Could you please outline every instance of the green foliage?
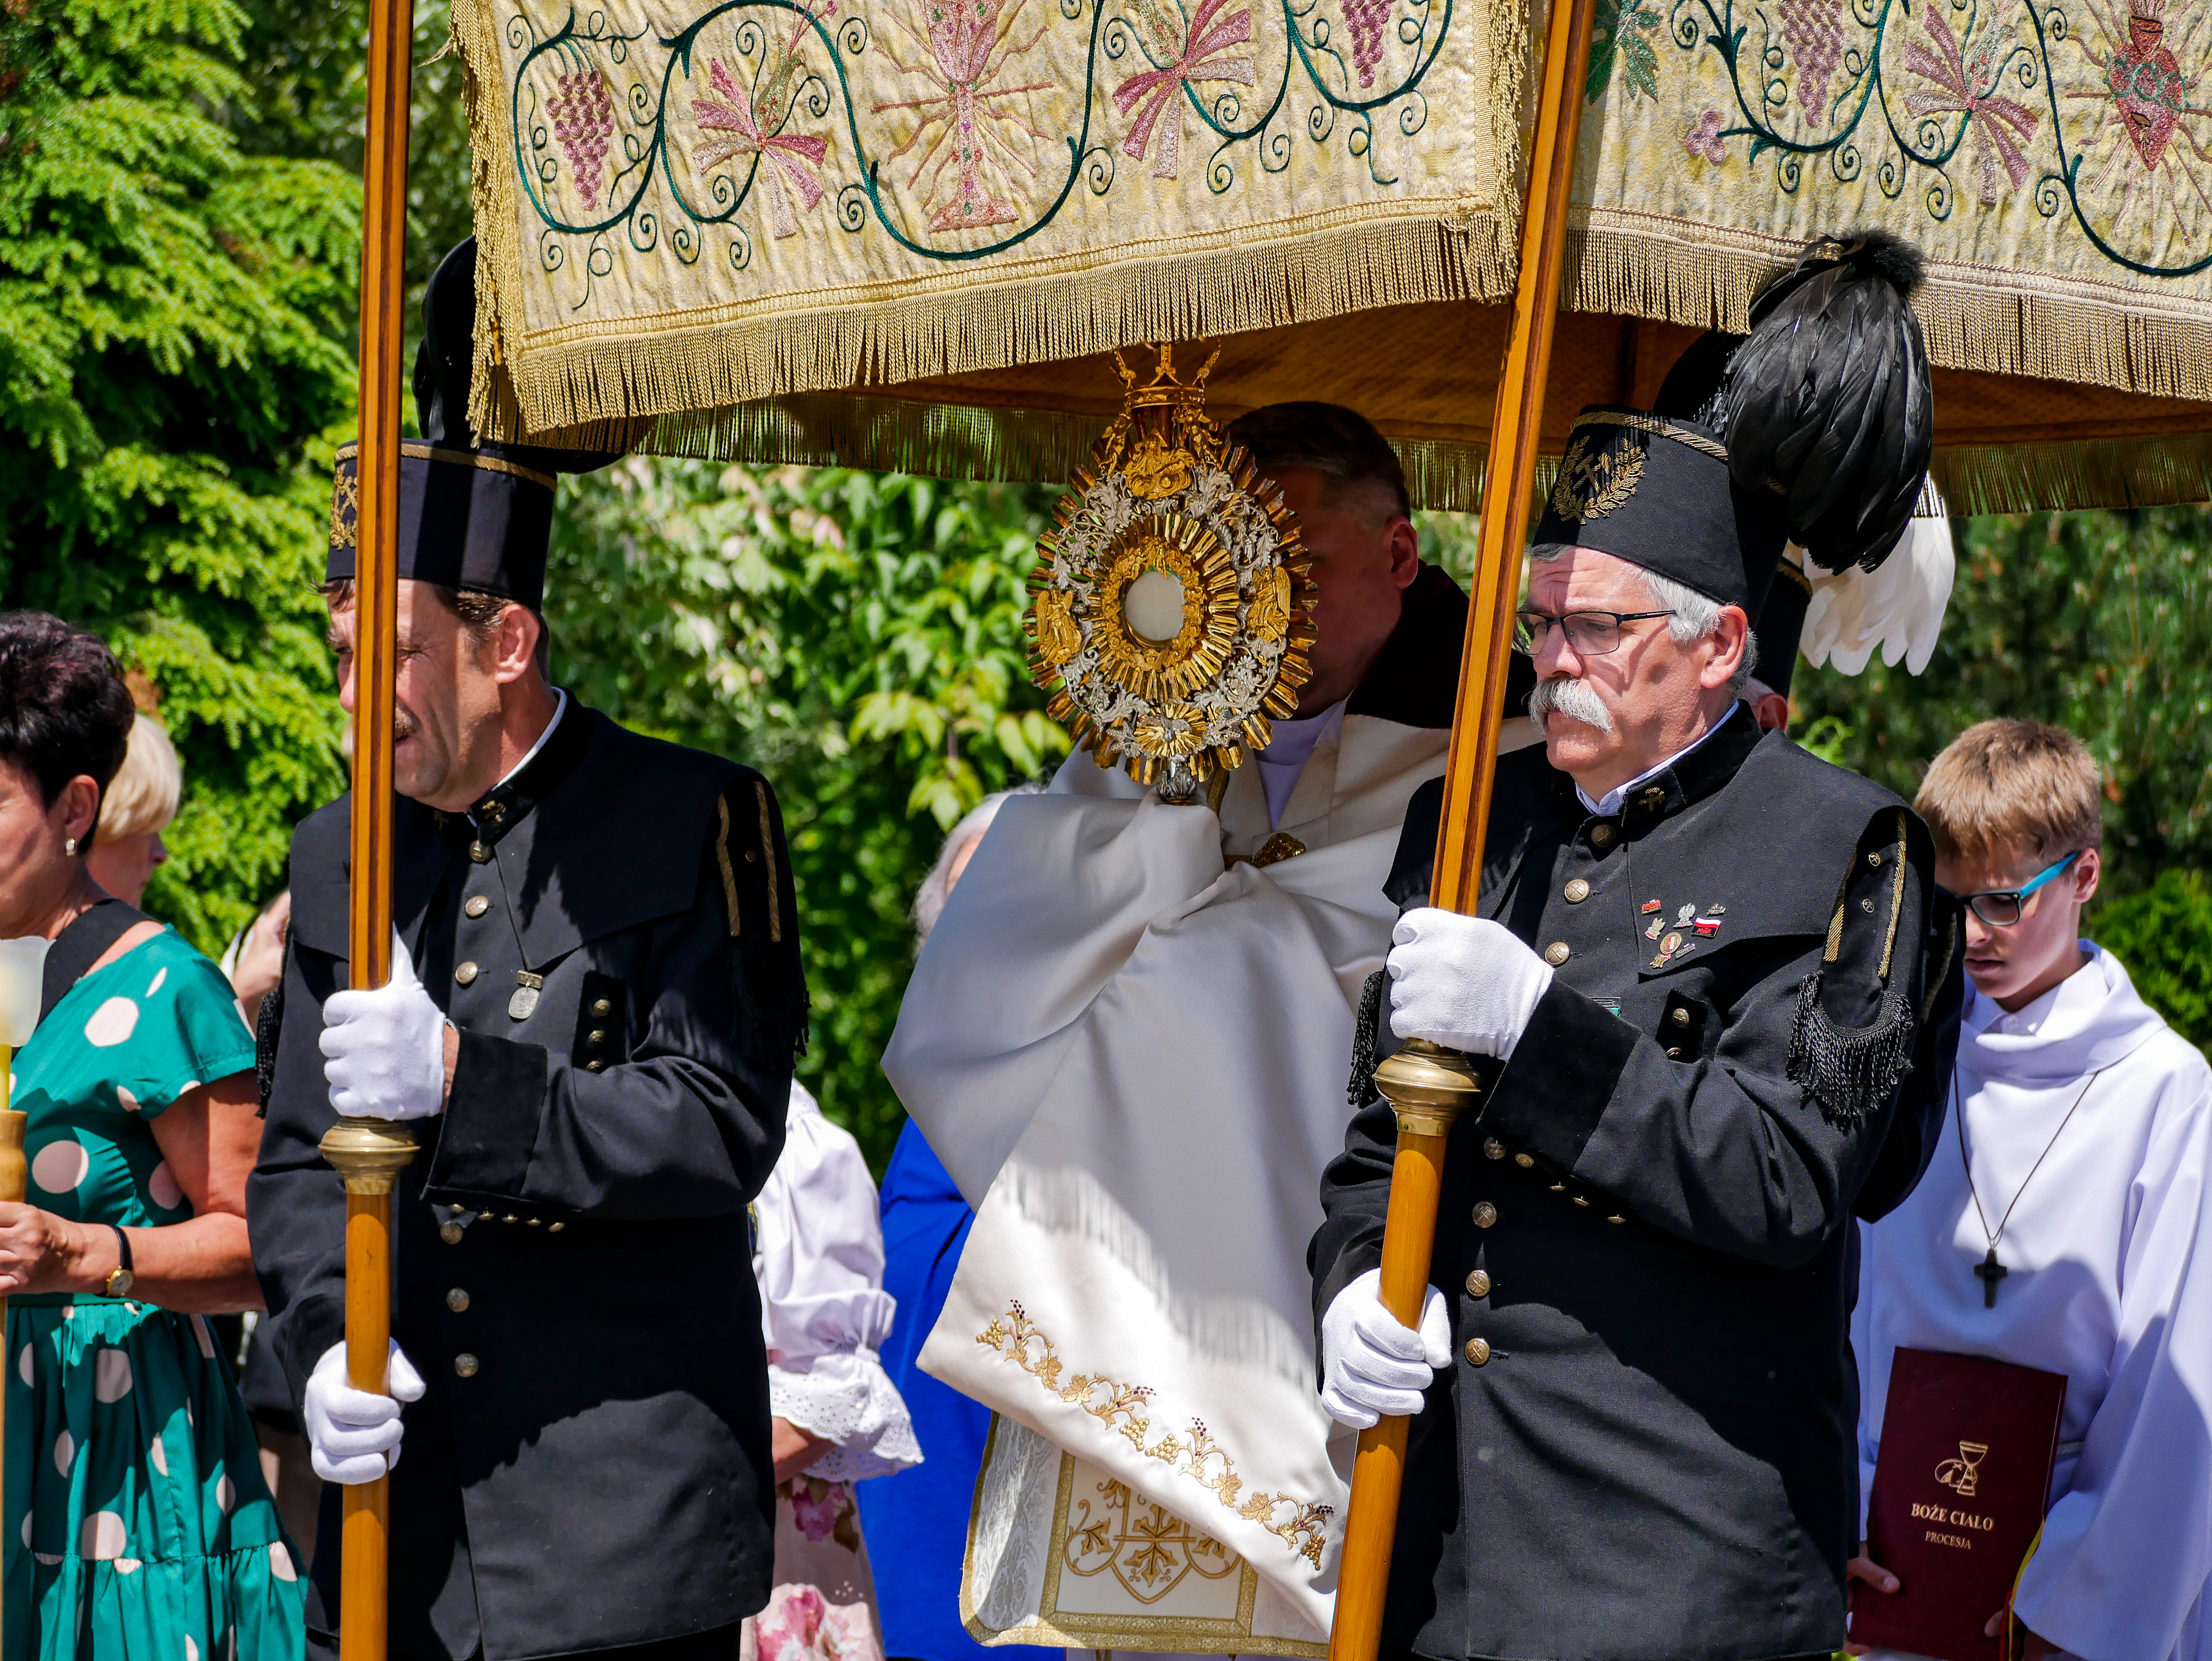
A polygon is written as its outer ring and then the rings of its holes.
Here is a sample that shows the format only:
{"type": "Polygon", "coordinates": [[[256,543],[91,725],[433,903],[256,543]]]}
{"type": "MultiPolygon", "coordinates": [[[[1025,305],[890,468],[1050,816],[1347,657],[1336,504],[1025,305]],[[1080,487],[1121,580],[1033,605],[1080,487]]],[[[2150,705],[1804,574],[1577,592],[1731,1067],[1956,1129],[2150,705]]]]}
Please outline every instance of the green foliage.
{"type": "Polygon", "coordinates": [[[2097,906],[2085,926],[2087,934],[2124,964],[2139,995],[2194,1044],[2212,1052],[2212,887],[2201,870],[2166,870],[2151,885],[2124,899],[2097,906]]]}
{"type": "MultiPolygon", "coordinates": [[[[325,161],[359,179],[365,146],[367,0],[308,0],[305,4],[278,4],[273,0],[243,0],[247,21],[241,40],[257,97],[233,122],[243,145],[259,153],[325,161]]],[[[471,155],[460,56],[448,46],[450,0],[420,0],[414,5],[410,121],[404,362],[410,366],[421,326],[420,298],[428,277],[445,254],[471,233],[471,155]]],[[[344,337],[349,350],[355,336],[354,292],[349,288],[344,337]]],[[[411,423],[414,411],[410,399],[404,412],[411,423]]]]}
{"type": "Polygon", "coordinates": [[[1934,660],[1921,678],[1875,663],[1856,678],[1798,666],[1794,701],[1797,727],[1833,715],[1851,728],[1843,762],[1911,798],[1933,756],[1968,725],[1995,715],[2037,718],[2066,727],[2084,740],[2106,771],[2107,881],[2117,898],[2149,885],[2166,867],[2212,866],[2212,545],[2206,509],[2185,508],[1960,520],[1959,580],[1934,660]]]}
{"type": "Polygon", "coordinates": [[[0,605],[41,607],[97,629],[154,686],[186,766],[187,800],[147,902],[204,948],[216,950],[280,879],[291,821],[341,788],[331,683],[317,599],[331,453],[354,395],[349,331],[359,232],[358,183],[330,163],[242,148],[233,124],[255,100],[242,69],[247,15],[230,0],[53,0],[0,13],[0,605]]]}
{"type": "Polygon", "coordinates": [[[778,789],[790,838],[814,1008],[813,1046],[800,1071],[831,1115],[854,1131],[879,1169],[903,1116],[877,1066],[913,960],[909,904],[949,824],[988,791],[1037,774],[1068,749],[1028,678],[1018,624],[1035,543],[1053,497],[1048,490],[832,471],[768,472],[636,458],[564,488],[548,593],[556,678],[629,725],[757,765],[778,789]]]}
{"type": "Polygon", "coordinates": [[[1996,715],[2037,718],[2068,728],[2086,743],[2106,772],[2105,902],[2093,916],[2092,931],[2126,961],[2145,999],[2200,1043],[2208,1041],[2207,1007],[2212,1001],[2212,903],[2205,900],[2203,873],[2212,862],[2212,551],[2206,509],[2181,508],[2113,513],[2055,514],[1958,521],[1959,580],[1935,657],[1921,678],[1875,663],[1857,678],[1799,666],[1795,684],[1796,728],[1830,733],[1838,761],[1911,798],[1932,757],[1966,727],[1996,715]]]}

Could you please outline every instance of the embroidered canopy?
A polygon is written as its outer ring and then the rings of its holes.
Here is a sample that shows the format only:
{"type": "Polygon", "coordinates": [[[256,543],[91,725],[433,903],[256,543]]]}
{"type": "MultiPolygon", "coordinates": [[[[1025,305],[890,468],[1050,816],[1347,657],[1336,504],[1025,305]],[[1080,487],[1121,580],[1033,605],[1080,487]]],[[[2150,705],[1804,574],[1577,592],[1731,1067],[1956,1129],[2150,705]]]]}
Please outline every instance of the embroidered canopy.
{"type": "MultiPolygon", "coordinates": [[[[1473,506],[1514,277],[1531,21],[1512,0],[455,0],[455,28],[470,71],[481,246],[479,424],[544,436],[588,429],[658,451],[1063,479],[1120,407],[1109,348],[1203,335],[1221,346],[1210,403],[1223,417],[1279,397],[1326,398],[1362,408],[1401,445],[1417,495],[1431,506],[1473,506]]],[[[1741,326],[1756,286],[1811,236],[1880,224],[1921,245],[1931,271],[1918,303],[1938,371],[1936,487],[1955,512],[2212,497],[2212,105],[2197,106],[2211,0],[1601,0],[1576,179],[1566,301],[1543,423],[1553,453],[1584,403],[1644,403],[1694,330],[1741,326]]]]}

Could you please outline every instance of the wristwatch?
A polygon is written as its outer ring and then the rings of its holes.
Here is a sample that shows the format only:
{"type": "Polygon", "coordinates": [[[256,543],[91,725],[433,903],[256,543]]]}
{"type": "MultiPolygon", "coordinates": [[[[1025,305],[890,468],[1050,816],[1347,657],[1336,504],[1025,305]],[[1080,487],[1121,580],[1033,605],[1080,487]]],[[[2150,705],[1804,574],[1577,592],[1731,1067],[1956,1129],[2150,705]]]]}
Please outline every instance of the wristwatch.
{"type": "Polygon", "coordinates": [[[119,1264],[107,1277],[104,1291],[106,1297],[121,1298],[128,1294],[135,1281],[131,1247],[125,1232],[119,1226],[109,1225],[117,1237],[119,1264]]]}

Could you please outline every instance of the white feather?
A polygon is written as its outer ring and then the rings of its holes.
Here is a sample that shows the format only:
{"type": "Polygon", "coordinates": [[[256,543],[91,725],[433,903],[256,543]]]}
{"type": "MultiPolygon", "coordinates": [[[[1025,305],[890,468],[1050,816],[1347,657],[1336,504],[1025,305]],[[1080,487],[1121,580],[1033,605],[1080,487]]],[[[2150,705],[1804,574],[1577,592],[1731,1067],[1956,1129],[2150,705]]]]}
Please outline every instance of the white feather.
{"type": "Polygon", "coordinates": [[[1910,521],[1893,555],[1872,573],[1854,567],[1836,574],[1814,574],[1812,594],[1799,644],[1807,660],[1816,666],[1829,663],[1845,675],[1858,675],[1879,649],[1885,665],[1893,666],[1903,660],[1910,673],[1921,674],[1931,660],[1954,581],[1955,570],[1950,523],[1946,518],[1917,518],[1910,521]]]}

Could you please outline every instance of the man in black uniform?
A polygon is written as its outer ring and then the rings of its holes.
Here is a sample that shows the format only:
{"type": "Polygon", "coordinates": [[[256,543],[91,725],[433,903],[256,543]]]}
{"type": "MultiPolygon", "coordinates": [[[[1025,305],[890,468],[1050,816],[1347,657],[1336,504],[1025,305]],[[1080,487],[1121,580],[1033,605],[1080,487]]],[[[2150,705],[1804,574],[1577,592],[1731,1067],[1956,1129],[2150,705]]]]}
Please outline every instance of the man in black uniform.
{"type": "MultiPolygon", "coordinates": [[[[337,1486],[392,1472],[390,1638],[394,1655],[489,1661],[643,1647],[661,1661],[738,1655],[738,1625],[770,1591],[771,1421],[746,1211],[778,1156],[805,1001],[789,867],[774,797],[757,774],[727,761],[632,735],[546,683],[539,613],[556,468],[603,459],[474,444],[465,425],[474,248],[465,244],[434,279],[416,391],[428,441],[403,458],[393,981],[378,990],[348,991],[348,799],[306,820],[293,843],[291,930],[280,1006],[262,1024],[266,1131],[247,1205],[270,1324],[327,1488],[307,1614],[312,1649],[330,1652],[340,1600],[337,1486]],[[334,1105],[344,1113],[417,1121],[421,1152],[399,1180],[390,1393],[356,1392],[344,1380],[342,1184],[317,1153],[334,1105]]],[[[346,708],[354,708],[351,459],[342,460],[327,588],[346,708]]]]}
{"type": "Polygon", "coordinates": [[[1429,1300],[1418,1333],[1391,1319],[1375,1294],[1395,1132],[1387,1104],[1367,1107],[1323,1183],[1326,1220],[1311,1248],[1328,1406],[1345,1423],[1414,1412],[1384,1627],[1385,1651],[1438,1658],[1752,1661],[1832,1652],[1844,1640],[1844,1566],[1856,1530],[1854,1416],[1846,1336],[1848,1220],[1893,1207],[1919,1177],[1939,1126],[1959,1001],[1954,908],[1935,890],[1929,836],[1900,800],[1761,729],[1738,697],[1752,667],[1747,624],[1788,537],[1827,569],[1886,554],[1901,530],[1929,457],[1926,362],[1905,296],[1916,271],[1908,249],[1820,244],[1758,303],[1751,339],[1692,353],[1651,411],[1585,411],[1538,532],[1522,633],[1540,681],[1530,704],[1547,741],[1499,764],[1476,918],[1425,909],[1439,795],[1415,798],[1390,885],[1405,913],[1391,958],[1393,1029],[1486,1057],[1486,1090],[1449,1142],[1429,1300]],[[1810,453],[1822,477],[1791,471],[1810,453]]]}

